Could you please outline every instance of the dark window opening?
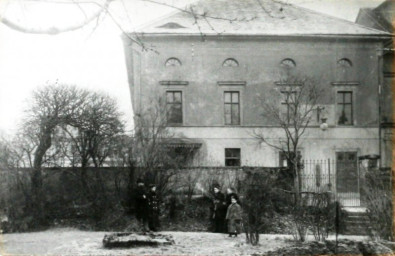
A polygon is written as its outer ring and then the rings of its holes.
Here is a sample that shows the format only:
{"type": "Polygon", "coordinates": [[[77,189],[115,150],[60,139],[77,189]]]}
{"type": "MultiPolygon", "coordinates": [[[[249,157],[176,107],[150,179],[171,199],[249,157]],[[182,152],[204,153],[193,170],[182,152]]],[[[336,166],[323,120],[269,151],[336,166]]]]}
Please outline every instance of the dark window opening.
{"type": "Polygon", "coordinates": [[[224,95],[225,118],[225,124],[228,125],[239,125],[240,123],[240,115],[239,92],[225,92],[224,95]]]}
{"type": "Polygon", "coordinates": [[[337,94],[337,115],[338,125],[353,125],[353,111],[352,92],[350,91],[339,91],[337,94]]]}
{"type": "Polygon", "coordinates": [[[240,148],[225,148],[225,166],[241,166],[240,155],[240,148]]]}
{"type": "Polygon", "coordinates": [[[183,120],[182,115],[182,92],[180,91],[167,91],[166,94],[167,117],[167,123],[170,124],[182,124],[183,120]]]}

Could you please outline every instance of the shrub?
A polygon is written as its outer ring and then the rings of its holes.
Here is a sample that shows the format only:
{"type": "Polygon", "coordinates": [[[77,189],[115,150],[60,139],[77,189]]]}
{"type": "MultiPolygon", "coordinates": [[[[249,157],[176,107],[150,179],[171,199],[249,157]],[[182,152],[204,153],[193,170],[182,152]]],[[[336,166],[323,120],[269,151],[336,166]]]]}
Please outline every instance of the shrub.
{"type": "Polygon", "coordinates": [[[258,170],[251,170],[246,172],[246,176],[243,183],[244,190],[243,191],[243,202],[242,207],[244,211],[244,224],[247,242],[256,245],[259,241],[259,233],[264,232],[270,225],[270,219],[274,214],[273,199],[276,194],[273,184],[277,177],[276,172],[262,172],[258,170]]]}
{"type": "Polygon", "coordinates": [[[388,173],[385,175],[380,175],[377,170],[372,170],[367,172],[365,177],[366,181],[365,185],[363,188],[366,204],[367,210],[367,214],[370,221],[371,229],[372,229],[371,236],[377,237],[383,239],[391,241],[393,237],[391,228],[392,226],[392,195],[390,179],[388,173]]]}

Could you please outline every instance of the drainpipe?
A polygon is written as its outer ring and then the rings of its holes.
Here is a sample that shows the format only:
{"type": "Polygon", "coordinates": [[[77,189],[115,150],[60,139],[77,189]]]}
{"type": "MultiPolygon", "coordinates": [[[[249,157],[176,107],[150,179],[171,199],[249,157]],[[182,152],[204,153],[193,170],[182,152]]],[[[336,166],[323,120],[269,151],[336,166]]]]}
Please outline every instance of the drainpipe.
{"type": "Polygon", "coordinates": [[[382,135],[381,126],[382,128],[381,121],[381,95],[382,83],[381,85],[382,79],[382,70],[381,65],[382,67],[383,54],[382,49],[377,49],[378,62],[377,65],[378,85],[378,115],[379,135],[379,151],[378,151],[380,156],[379,163],[379,167],[381,170],[383,157],[382,154],[382,141],[381,143],[382,137],[381,139],[382,135]]]}

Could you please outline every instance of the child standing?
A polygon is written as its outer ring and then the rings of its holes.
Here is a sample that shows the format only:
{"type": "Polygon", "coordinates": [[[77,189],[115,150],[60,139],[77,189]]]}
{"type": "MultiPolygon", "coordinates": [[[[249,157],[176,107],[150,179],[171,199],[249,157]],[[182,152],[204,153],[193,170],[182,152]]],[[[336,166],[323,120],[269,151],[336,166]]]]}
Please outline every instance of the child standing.
{"type": "Polygon", "coordinates": [[[240,228],[242,217],[242,212],[241,207],[237,202],[237,200],[235,196],[231,196],[231,203],[228,207],[226,217],[227,222],[228,220],[228,229],[229,237],[232,237],[232,235],[236,235],[234,236],[237,237],[237,234],[240,233],[240,228]]]}

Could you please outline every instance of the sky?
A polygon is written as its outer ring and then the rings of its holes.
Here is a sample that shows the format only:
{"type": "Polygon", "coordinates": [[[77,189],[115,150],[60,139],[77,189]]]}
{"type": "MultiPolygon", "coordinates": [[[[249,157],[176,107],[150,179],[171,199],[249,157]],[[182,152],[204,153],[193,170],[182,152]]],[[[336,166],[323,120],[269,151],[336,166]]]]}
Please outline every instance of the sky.
{"type": "MultiPolygon", "coordinates": [[[[72,32],[68,32],[56,35],[37,35],[22,33],[11,29],[0,23],[0,134],[11,135],[15,134],[20,126],[24,111],[28,108],[29,98],[33,90],[40,86],[56,82],[70,84],[105,93],[117,99],[121,111],[124,115],[127,130],[131,130],[133,126],[133,114],[128,84],[123,47],[121,39],[121,30],[108,15],[102,18],[98,26],[94,23],[72,32]]],[[[32,0],[0,0],[0,15],[5,15],[11,19],[36,28],[45,27],[60,27],[76,24],[94,11],[96,7],[89,7],[83,12],[75,5],[61,4],[56,0],[52,3],[45,2],[39,6],[31,4],[32,0]]],[[[123,27],[133,28],[175,11],[174,9],[140,0],[116,0],[111,3],[110,10],[115,20],[122,23],[123,27]]],[[[380,4],[383,0],[284,0],[290,3],[354,22],[360,7],[374,7],[380,4]]],[[[171,5],[183,6],[192,0],[162,0],[171,5]]]]}

